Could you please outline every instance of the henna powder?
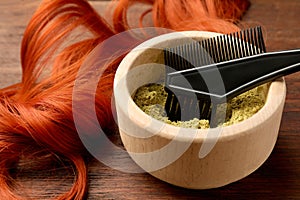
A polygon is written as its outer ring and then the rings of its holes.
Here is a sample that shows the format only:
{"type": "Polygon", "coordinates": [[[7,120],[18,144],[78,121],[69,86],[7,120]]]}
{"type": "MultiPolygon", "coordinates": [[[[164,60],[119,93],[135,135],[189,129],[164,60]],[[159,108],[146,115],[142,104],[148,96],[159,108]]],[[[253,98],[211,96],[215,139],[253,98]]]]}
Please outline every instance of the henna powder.
{"type": "MultiPolygon", "coordinates": [[[[209,128],[209,121],[202,119],[200,120],[196,118],[188,121],[170,121],[167,116],[165,112],[164,107],[166,101],[167,95],[162,84],[149,84],[139,88],[134,95],[133,100],[142,111],[156,119],[164,122],[170,124],[181,127],[188,128],[193,128],[202,129],[209,128]]],[[[228,101],[227,105],[226,112],[226,116],[225,121],[218,126],[228,126],[242,121],[247,119],[252,116],[256,113],[264,106],[267,96],[268,88],[268,84],[264,84],[239,95],[228,101]]]]}

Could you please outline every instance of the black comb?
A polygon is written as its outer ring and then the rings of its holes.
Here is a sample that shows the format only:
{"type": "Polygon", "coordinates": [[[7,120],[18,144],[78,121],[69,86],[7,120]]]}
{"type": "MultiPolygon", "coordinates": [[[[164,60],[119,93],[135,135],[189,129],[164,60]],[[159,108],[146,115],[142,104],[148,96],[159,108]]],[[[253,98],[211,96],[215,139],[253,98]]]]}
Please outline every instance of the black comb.
{"type": "MultiPolygon", "coordinates": [[[[266,53],[262,32],[260,27],[256,27],[227,35],[222,35],[217,37],[202,41],[166,49],[164,51],[164,55],[166,67],[166,72],[165,87],[168,95],[165,107],[166,112],[170,120],[174,121],[181,120],[185,121],[194,118],[205,119],[209,119],[211,115],[215,115],[217,105],[221,104],[238,95],[259,85],[291,73],[296,72],[300,69],[300,50],[296,50],[268,53],[266,53]]],[[[211,122],[211,126],[216,126],[215,122],[211,122]]]]}

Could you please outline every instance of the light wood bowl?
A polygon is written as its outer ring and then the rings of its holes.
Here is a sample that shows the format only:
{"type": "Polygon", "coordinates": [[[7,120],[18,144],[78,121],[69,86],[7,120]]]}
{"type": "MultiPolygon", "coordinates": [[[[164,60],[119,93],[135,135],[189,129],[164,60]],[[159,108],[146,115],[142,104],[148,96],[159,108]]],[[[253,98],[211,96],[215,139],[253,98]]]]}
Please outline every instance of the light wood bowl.
{"type": "Polygon", "coordinates": [[[202,130],[180,128],[166,124],[152,118],[140,110],[132,100],[132,96],[139,87],[147,83],[156,82],[164,77],[164,66],[154,63],[163,63],[162,48],[179,45],[193,39],[200,40],[216,36],[218,33],[190,31],[192,32],[171,33],[156,37],[142,44],[130,52],[122,61],[115,76],[114,91],[119,130],[124,146],[134,161],[143,169],[159,179],[175,185],[187,188],[199,189],[216,188],[236,181],[245,177],[262,165],[269,156],[276,142],[285,100],[286,90],[284,79],[279,79],[271,83],[268,91],[266,104],[260,111],[245,121],[227,127],[202,130]]]}

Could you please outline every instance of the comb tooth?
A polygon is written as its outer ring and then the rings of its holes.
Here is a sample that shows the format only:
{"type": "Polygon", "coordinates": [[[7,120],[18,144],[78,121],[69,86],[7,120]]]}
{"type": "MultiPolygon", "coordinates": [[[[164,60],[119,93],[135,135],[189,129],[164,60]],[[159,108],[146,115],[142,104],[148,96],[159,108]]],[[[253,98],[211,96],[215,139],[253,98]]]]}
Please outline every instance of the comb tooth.
{"type": "Polygon", "coordinates": [[[217,63],[220,62],[221,58],[221,54],[219,45],[217,45],[218,43],[214,37],[212,40],[212,44],[211,44],[214,48],[213,47],[214,51],[212,51],[210,55],[212,55],[213,61],[213,63],[217,63]]]}
{"type": "Polygon", "coordinates": [[[182,58],[181,57],[182,60],[182,65],[183,63],[182,68],[183,69],[187,69],[188,67],[187,56],[188,52],[186,52],[186,45],[182,45],[181,50],[181,54],[180,54],[182,58]]]}
{"type": "Polygon", "coordinates": [[[186,99],[186,97],[182,96],[177,96],[179,97],[175,98],[176,99],[174,107],[175,112],[174,114],[175,120],[181,120],[181,104],[180,106],[179,102],[185,103],[186,99]]]}
{"type": "Polygon", "coordinates": [[[233,59],[235,58],[235,52],[234,48],[232,44],[232,36],[233,38],[232,34],[229,34],[227,38],[227,41],[228,47],[230,50],[230,58],[233,59]]]}
{"type": "Polygon", "coordinates": [[[207,49],[208,49],[207,46],[207,41],[205,40],[201,42],[201,50],[204,52],[202,57],[202,61],[203,65],[204,65],[208,64],[207,59],[207,52],[208,54],[207,49]]]}
{"type": "Polygon", "coordinates": [[[176,63],[174,62],[177,60],[176,56],[171,48],[170,50],[169,48],[169,54],[171,58],[169,59],[170,61],[169,60],[170,64],[170,68],[171,67],[174,69],[178,68],[177,67],[176,63]]]}
{"type": "Polygon", "coordinates": [[[244,51],[245,55],[245,57],[248,56],[247,48],[246,44],[247,46],[247,36],[245,30],[242,30],[242,36],[243,34],[242,41],[244,48],[242,50],[244,51]]]}
{"type": "Polygon", "coordinates": [[[175,48],[173,48],[172,51],[173,54],[175,59],[174,60],[174,64],[175,68],[173,69],[177,70],[181,70],[181,65],[180,61],[181,63],[181,58],[177,49],[175,48]]]}
{"type": "Polygon", "coordinates": [[[192,116],[189,118],[195,118],[199,116],[196,116],[200,113],[199,112],[198,102],[191,99],[190,105],[190,109],[188,110],[192,111],[192,116]]]}
{"type": "Polygon", "coordinates": [[[237,43],[237,39],[235,35],[236,34],[231,34],[230,41],[230,45],[232,50],[233,48],[233,59],[234,59],[238,58],[238,54],[237,47],[235,44],[237,43]]]}
{"type": "Polygon", "coordinates": [[[199,46],[198,42],[194,42],[193,45],[194,50],[195,48],[194,55],[195,66],[201,66],[201,59],[200,59],[202,55],[201,48],[199,48],[199,46]]]}
{"type": "Polygon", "coordinates": [[[254,45],[253,34],[252,29],[248,29],[247,34],[248,32],[249,42],[249,46],[250,56],[254,55],[255,54],[254,51],[254,45]]]}
{"type": "Polygon", "coordinates": [[[224,60],[225,62],[226,58],[225,48],[223,44],[223,36],[220,36],[219,39],[218,43],[219,47],[219,51],[221,52],[221,56],[220,60],[217,61],[219,62],[221,62],[219,61],[224,60]]]}
{"type": "Polygon", "coordinates": [[[178,70],[182,70],[183,68],[182,69],[183,63],[182,57],[181,54],[182,56],[181,51],[182,46],[179,46],[174,49],[176,54],[178,55],[175,55],[179,58],[177,59],[178,61],[178,70]]]}
{"type": "MultiPolygon", "coordinates": [[[[171,49],[169,47],[166,52],[165,59],[165,61],[166,65],[172,68],[175,68],[174,61],[176,58],[175,58],[173,53],[171,49]]],[[[168,71],[169,72],[172,70],[168,68],[167,67],[168,71]]]]}
{"type": "Polygon", "coordinates": [[[224,35],[224,45],[226,48],[226,56],[227,60],[231,60],[232,59],[231,52],[231,48],[230,48],[228,40],[229,36],[228,35],[224,35]]]}
{"type": "Polygon", "coordinates": [[[231,44],[230,40],[231,36],[229,35],[227,35],[226,37],[227,41],[226,39],[226,44],[228,52],[228,56],[229,60],[232,60],[234,56],[233,57],[233,52],[232,48],[230,44],[231,44]]]}
{"type": "Polygon", "coordinates": [[[168,58],[169,53],[168,55],[168,50],[166,47],[163,51],[164,58],[164,62],[167,67],[169,63],[169,58],[168,60],[169,56],[168,58]]]}
{"type": "Polygon", "coordinates": [[[241,39],[241,33],[238,33],[237,31],[236,36],[238,47],[238,58],[244,57],[243,56],[242,48],[241,39]]]}
{"type": "Polygon", "coordinates": [[[191,67],[189,62],[191,61],[190,57],[189,53],[190,54],[189,50],[187,45],[185,45],[187,44],[183,45],[182,52],[183,50],[182,55],[183,55],[184,69],[187,69],[191,67]]]}
{"type": "Polygon", "coordinates": [[[214,61],[217,62],[218,62],[218,61],[223,59],[222,54],[222,52],[220,46],[220,41],[219,37],[216,37],[215,40],[217,41],[215,41],[217,45],[216,44],[218,55],[218,60],[214,61]]]}
{"type": "Polygon", "coordinates": [[[209,119],[212,106],[213,106],[211,102],[212,101],[206,101],[205,104],[205,108],[204,106],[202,113],[204,114],[201,114],[207,118],[204,119],[209,119]]]}
{"type": "Polygon", "coordinates": [[[194,117],[194,107],[193,109],[192,104],[193,100],[187,97],[185,97],[181,99],[182,101],[182,105],[180,105],[183,112],[183,116],[182,114],[181,118],[184,122],[185,121],[189,120],[194,117]]]}
{"type": "Polygon", "coordinates": [[[257,38],[258,40],[257,35],[256,28],[253,29],[254,46],[255,48],[254,47],[255,51],[254,54],[258,54],[259,53],[258,48],[259,48],[257,38]]]}
{"type": "Polygon", "coordinates": [[[245,36],[244,31],[241,31],[241,35],[240,33],[241,37],[241,40],[240,40],[242,48],[241,50],[242,52],[242,57],[246,57],[247,56],[247,52],[245,50],[246,48],[245,43],[246,39],[245,36]]]}
{"type": "Polygon", "coordinates": [[[225,56],[225,60],[223,61],[227,61],[230,60],[230,52],[227,42],[226,38],[227,39],[226,37],[229,37],[227,35],[223,35],[222,40],[222,45],[224,49],[225,54],[224,58],[225,56]]]}
{"type": "MultiPolygon", "coordinates": [[[[207,115],[207,119],[209,119],[214,120],[211,118],[212,114],[212,110],[214,107],[214,103],[213,105],[210,101],[210,108],[209,106],[208,111],[206,115],[207,115]]],[[[214,127],[212,124],[214,123],[210,122],[210,127],[214,127]]]]}
{"type": "Polygon", "coordinates": [[[244,57],[244,51],[241,49],[245,48],[243,46],[243,42],[242,44],[243,37],[242,32],[239,32],[238,35],[239,41],[239,45],[240,57],[244,57]]]}
{"type": "Polygon", "coordinates": [[[169,67],[171,66],[170,60],[172,60],[175,58],[172,58],[172,54],[171,56],[168,48],[165,48],[164,51],[164,60],[165,66],[168,66],[165,68],[166,72],[165,74],[167,75],[170,71],[169,67]]]}
{"type": "Polygon", "coordinates": [[[170,67],[174,69],[176,69],[176,63],[175,65],[176,59],[177,59],[175,54],[173,52],[172,48],[169,48],[166,55],[167,59],[166,57],[165,62],[169,64],[169,68],[170,67]]]}
{"type": "Polygon", "coordinates": [[[207,51],[208,53],[207,60],[209,64],[214,63],[215,63],[217,58],[216,56],[218,56],[214,53],[215,51],[214,47],[215,48],[213,44],[214,40],[213,39],[211,40],[212,39],[208,40],[207,45],[207,51]]]}
{"type": "Polygon", "coordinates": [[[254,55],[257,54],[256,49],[255,41],[254,32],[253,28],[250,29],[251,42],[251,46],[252,54],[250,55],[254,55]]]}
{"type": "Polygon", "coordinates": [[[172,100],[172,96],[173,96],[171,92],[166,88],[164,89],[166,90],[168,94],[167,93],[167,97],[165,105],[165,110],[167,114],[168,117],[170,114],[170,107],[172,100]]]}
{"type": "Polygon", "coordinates": [[[213,43],[212,39],[209,39],[208,42],[208,49],[209,47],[208,55],[210,55],[206,57],[208,57],[208,60],[209,64],[217,62],[216,61],[216,57],[214,53],[215,52],[213,43]]]}
{"type": "Polygon", "coordinates": [[[180,58],[178,54],[177,55],[175,49],[172,49],[173,57],[173,61],[174,69],[176,70],[180,70],[180,58]]]}
{"type": "Polygon", "coordinates": [[[198,43],[196,46],[199,53],[199,55],[198,53],[200,59],[198,59],[198,66],[202,66],[205,65],[205,58],[207,53],[203,45],[203,44],[198,43]]]}
{"type": "Polygon", "coordinates": [[[261,45],[265,45],[260,41],[260,39],[262,36],[260,31],[258,30],[261,28],[257,27],[255,29],[256,38],[257,48],[257,52],[260,53],[264,53],[264,51],[265,47],[261,45]]]}
{"type": "Polygon", "coordinates": [[[183,53],[184,57],[185,65],[186,69],[188,69],[192,67],[191,65],[192,63],[191,56],[192,58],[191,53],[191,52],[188,45],[185,44],[183,47],[184,47],[183,50],[185,53],[184,55],[183,53]]]}
{"type": "Polygon", "coordinates": [[[195,66],[201,66],[201,59],[198,58],[201,58],[202,54],[201,49],[199,47],[198,43],[196,42],[193,43],[193,48],[195,49],[194,54],[194,58],[195,64],[194,62],[195,66]],[[196,53],[197,51],[198,53],[198,54],[196,53]]]}
{"type": "Polygon", "coordinates": [[[251,48],[251,55],[253,55],[257,54],[255,51],[256,46],[255,45],[255,41],[253,29],[252,27],[251,29],[249,29],[250,34],[251,48]]]}
{"type": "Polygon", "coordinates": [[[266,50],[263,38],[262,37],[262,32],[261,27],[258,27],[258,37],[261,51],[263,52],[261,53],[266,52],[266,50]]]}
{"type": "Polygon", "coordinates": [[[195,67],[194,64],[195,64],[194,59],[194,53],[196,53],[191,50],[191,45],[186,45],[186,52],[188,52],[187,56],[187,60],[190,68],[191,67],[194,68],[195,67]]]}
{"type": "Polygon", "coordinates": [[[227,38],[228,36],[227,35],[223,35],[222,40],[222,45],[224,49],[225,55],[225,60],[223,61],[226,61],[230,60],[230,52],[227,42],[227,38]]]}
{"type": "Polygon", "coordinates": [[[186,97],[184,96],[178,96],[177,98],[178,100],[176,108],[176,113],[175,115],[177,120],[184,120],[182,121],[186,120],[185,117],[186,117],[185,115],[187,114],[186,109],[187,111],[186,106],[187,102],[186,101],[186,97]],[[180,112],[182,109],[183,113],[184,116],[182,116],[178,115],[182,112],[180,112]]]}
{"type": "Polygon", "coordinates": [[[191,45],[191,52],[193,52],[193,58],[192,56],[193,63],[192,63],[194,67],[196,67],[200,66],[199,63],[199,58],[197,54],[198,51],[192,50],[197,48],[196,47],[197,42],[195,42],[194,42],[192,47],[191,45]]]}
{"type": "Polygon", "coordinates": [[[170,120],[174,120],[173,119],[174,114],[172,113],[173,99],[174,98],[173,94],[171,95],[170,96],[170,102],[169,106],[168,115],[170,119],[170,120]]]}
{"type": "Polygon", "coordinates": [[[202,110],[204,106],[205,105],[203,100],[198,100],[199,114],[200,115],[199,118],[200,120],[202,116],[203,118],[202,114],[202,110]]]}
{"type": "Polygon", "coordinates": [[[183,48],[183,52],[184,50],[183,54],[184,58],[183,56],[184,59],[183,59],[185,63],[184,68],[185,66],[185,69],[191,68],[191,63],[190,65],[191,60],[191,56],[189,55],[190,53],[187,45],[184,45],[183,48]]]}
{"type": "Polygon", "coordinates": [[[258,27],[255,27],[254,30],[255,43],[256,49],[256,54],[263,53],[261,49],[260,43],[259,40],[260,35],[258,31],[258,27]]]}
{"type": "Polygon", "coordinates": [[[180,54],[182,62],[181,70],[184,69],[188,68],[187,67],[186,56],[185,58],[186,53],[185,49],[185,45],[182,45],[180,49],[180,54]]]}
{"type": "Polygon", "coordinates": [[[203,105],[202,109],[200,113],[200,118],[203,119],[208,119],[211,106],[211,102],[209,101],[203,101],[203,105]]]}
{"type": "Polygon", "coordinates": [[[248,32],[245,30],[243,30],[244,39],[243,40],[245,55],[246,56],[250,56],[249,47],[249,43],[248,32]]]}
{"type": "Polygon", "coordinates": [[[177,114],[178,108],[177,110],[178,105],[178,101],[176,97],[174,96],[176,95],[172,95],[171,101],[170,105],[169,114],[168,116],[171,121],[177,120],[177,116],[178,112],[177,114]]]}
{"type": "MultiPolygon", "coordinates": [[[[230,34],[229,41],[230,39],[229,44],[230,42],[230,47],[232,50],[232,58],[234,59],[238,58],[236,47],[236,45],[234,45],[234,43],[233,39],[235,39],[235,34],[230,34]]],[[[236,43],[236,40],[235,41],[236,43]]]]}
{"type": "Polygon", "coordinates": [[[216,56],[215,58],[213,51],[214,53],[213,47],[212,40],[209,40],[208,44],[209,46],[209,53],[208,60],[209,64],[215,63],[216,61],[215,62],[216,56]]]}
{"type": "Polygon", "coordinates": [[[206,50],[205,59],[205,65],[207,65],[211,64],[211,60],[212,60],[210,51],[209,46],[209,44],[207,40],[205,43],[207,47],[205,50],[206,50]]]}
{"type": "Polygon", "coordinates": [[[170,49],[170,53],[169,51],[171,57],[170,62],[172,68],[177,70],[178,66],[176,62],[177,58],[177,55],[175,54],[173,49],[170,49]]]}
{"type": "Polygon", "coordinates": [[[179,64],[179,70],[184,70],[184,65],[185,65],[182,53],[183,53],[183,49],[182,51],[183,46],[179,46],[177,49],[176,53],[178,54],[179,60],[181,62],[177,63],[179,64]]]}
{"type": "Polygon", "coordinates": [[[264,51],[262,46],[262,42],[260,40],[260,34],[261,36],[260,28],[257,27],[256,29],[257,37],[257,44],[259,52],[259,53],[263,53],[264,51]]]}
{"type": "Polygon", "coordinates": [[[247,31],[245,30],[243,30],[244,39],[243,40],[244,46],[245,56],[249,56],[250,55],[248,45],[249,39],[248,38],[247,31]]]}
{"type": "Polygon", "coordinates": [[[205,49],[207,53],[205,57],[205,64],[208,64],[206,65],[211,64],[211,59],[210,55],[211,55],[209,47],[209,44],[207,40],[205,42],[205,49]]]}
{"type": "Polygon", "coordinates": [[[194,44],[194,46],[195,48],[198,53],[195,55],[199,57],[195,60],[197,60],[197,66],[202,66],[203,64],[203,53],[204,53],[201,41],[197,42],[194,44]]]}
{"type": "Polygon", "coordinates": [[[249,30],[245,30],[247,37],[247,41],[246,45],[247,43],[248,56],[249,56],[253,55],[252,46],[253,43],[252,40],[250,33],[250,31],[249,30]]]}
{"type": "Polygon", "coordinates": [[[197,46],[197,48],[199,51],[201,55],[200,54],[200,59],[198,59],[198,63],[200,67],[201,66],[205,65],[205,58],[206,52],[203,46],[198,43],[196,46],[197,46]]]}
{"type": "Polygon", "coordinates": [[[221,43],[221,41],[223,41],[221,37],[219,37],[219,41],[218,41],[220,49],[219,47],[220,52],[221,50],[221,56],[222,54],[221,59],[223,61],[227,60],[226,59],[226,54],[225,49],[221,43]]]}
{"type": "Polygon", "coordinates": [[[179,58],[177,54],[174,52],[176,52],[174,48],[172,48],[170,49],[172,56],[172,61],[171,61],[173,65],[172,68],[176,70],[179,70],[179,64],[178,66],[179,59],[178,61],[179,58]]]}
{"type": "Polygon", "coordinates": [[[223,42],[222,36],[221,36],[217,38],[218,50],[220,52],[220,56],[218,61],[216,62],[220,62],[221,60],[225,60],[226,58],[225,59],[225,54],[224,45],[223,47],[222,40],[223,42]]]}

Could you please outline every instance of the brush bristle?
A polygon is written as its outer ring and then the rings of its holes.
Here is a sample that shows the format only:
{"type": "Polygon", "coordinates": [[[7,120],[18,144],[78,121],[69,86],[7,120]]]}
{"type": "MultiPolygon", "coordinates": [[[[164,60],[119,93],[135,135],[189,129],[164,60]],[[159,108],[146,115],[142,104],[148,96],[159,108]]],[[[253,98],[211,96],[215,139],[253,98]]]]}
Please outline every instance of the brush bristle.
{"type": "MultiPolygon", "coordinates": [[[[259,54],[266,52],[266,48],[264,42],[261,27],[255,27],[226,35],[222,35],[208,39],[178,46],[176,47],[164,49],[164,57],[166,68],[166,75],[172,72],[188,69],[231,60],[259,54]]],[[[201,97],[198,98],[196,103],[191,99],[190,95],[180,94],[174,94],[170,88],[166,88],[168,96],[165,108],[167,114],[170,120],[174,121],[183,120],[187,120],[195,118],[204,119],[209,119],[210,117],[212,106],[210,101],[206,98],[205,102],[201,97]]]]}

